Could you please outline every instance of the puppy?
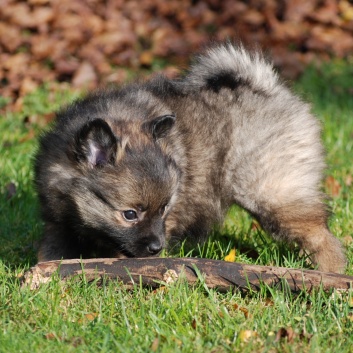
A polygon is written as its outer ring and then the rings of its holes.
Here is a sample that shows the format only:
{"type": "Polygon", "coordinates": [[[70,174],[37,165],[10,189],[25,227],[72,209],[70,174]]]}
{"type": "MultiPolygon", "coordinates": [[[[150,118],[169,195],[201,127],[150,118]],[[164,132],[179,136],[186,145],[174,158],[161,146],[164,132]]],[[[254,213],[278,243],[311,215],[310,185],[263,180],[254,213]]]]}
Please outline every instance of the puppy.
{"type": "Polygon", "coordinates": [[[175,80],[158,77],[147,82],[131,84],[118,90],[107,90],[94,93],[59,112],[53,128],[41,138],[35,165],[35,179],[45,224],[45,231],[38,255],[39,261],[67,258],[112,257],[139,257],[157,255],[170,241],[187,237],[199,240],[204,238],[215,223],[221,222],[228,208],[235,203],[247,210],[259,221],[263,228],[277,239],[297,243],[310,254],[312,260],[322,271],[343,272],[346,262],[340,243],[330,232],[327,226],[328,213],[320,187],[325,166],[323,149],[320,137],[320,123],[310,112],[310,108],[280,82],[271,64],[267,63],[259,53],[249,53],[242,47],[226,44],[211,48],[197,59],[183,78],[175,80]]]}

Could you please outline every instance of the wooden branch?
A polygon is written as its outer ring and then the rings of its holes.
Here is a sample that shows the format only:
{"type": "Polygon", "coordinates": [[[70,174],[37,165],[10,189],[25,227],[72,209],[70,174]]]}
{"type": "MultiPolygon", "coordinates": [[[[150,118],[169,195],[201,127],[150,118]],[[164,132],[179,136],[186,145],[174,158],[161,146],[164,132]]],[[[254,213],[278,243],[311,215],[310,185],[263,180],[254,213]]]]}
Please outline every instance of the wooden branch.
{"type": "Polygon", "coordinates": [[[142,283],[144,286],[157,287],[174,281],[178,278],[183,278],[191,285],[196,284],[201,280],[210,288],[215,288],[221,291],[236,289],[245,290],[259,290],[260,284],[264,283],[271,287],[287,288],[295,292],[303,289],[310,290],[321,286],[325,291],[332,288],[347,290],[353,287],[353,276],[349,276],[310,270],[293,269],[278,267],[240,264],[216,260],[189,258],[127,258],[123,259],[108,258],[104,259],[89,259],[83,260],[75,259],[71,260],[53,261],[39,263],[27,272],[24,279],[24,285],[29,285],[33,288],[37,288],[41,284],[49,281],[55,272],[63,279],[74,276],[84,276],[89,281],[105,277],[122,282],[128,288],[132,288],[136,284],[142,283]]]}

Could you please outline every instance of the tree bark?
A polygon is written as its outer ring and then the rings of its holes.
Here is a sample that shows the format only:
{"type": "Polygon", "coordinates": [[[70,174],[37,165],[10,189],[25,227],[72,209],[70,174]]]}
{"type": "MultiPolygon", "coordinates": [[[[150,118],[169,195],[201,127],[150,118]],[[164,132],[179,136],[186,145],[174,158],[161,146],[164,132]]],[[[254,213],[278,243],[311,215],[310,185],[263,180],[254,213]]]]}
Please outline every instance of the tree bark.
{"type": "Polygon", "coordinates": [[[136,284],[140,284],[154,288],[176,280],[181,277],[191,285],[201,282],[209,288],[215,288],[222,292],[236,289],[244,291],[258,291],[262,282],[271,287],[287,288],[294,292],[304,289],[309,290],[321,287],[325,290],[335,289],[347,290],[353,287],[353,276],[342,275],[311,270],[292,269],[288,268],[269,266],[249,265],[215,260],[192,258],[127,258],[123,259],[108,258],[104,259],[89,259],[81,260],[77,259],[45,262],[39,263],[27,272],[24,279],[24,285],[29,285],[33,288],[37,288],[40,284],[50,281],[53,274],[57,273],[63,280],[73,276],[83,276],[88,281],[104,278],[120,281],[126,288],[131,288],[136,284]]]}

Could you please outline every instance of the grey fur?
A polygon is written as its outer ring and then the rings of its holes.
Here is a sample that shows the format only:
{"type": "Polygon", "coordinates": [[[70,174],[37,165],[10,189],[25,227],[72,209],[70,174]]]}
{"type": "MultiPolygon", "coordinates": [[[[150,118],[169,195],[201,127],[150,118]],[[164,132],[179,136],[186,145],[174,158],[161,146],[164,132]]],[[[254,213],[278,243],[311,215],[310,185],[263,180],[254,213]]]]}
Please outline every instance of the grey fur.
{"type": "Polygon", "coordinates": [[[180,239],[186,236],[198,239],[207,234],[214,224],[221,221],[230,204],[237,203],[254,215],[268,232],[278,239],[299,243],[311,256],[322,271],[342,272],[346,262],[340,243],[327,228],[327,207],[324,202],[325,196],[319,189],[325,166],[319,121],[310,113],[310,107],[280,82],[272,66],[258,53],[250,53],[242,48],[227,44],[212,48],[200,56],[183,79],[171,81],[161,76],[145,83],[133,84],[119,90],[98,92],[74,104],[58,114],[58,120],[53,130],[42,138],[36,165],[36,181],[46,224],[46,231],[39,254],[39,261],[64,257],[93,256],[146,256],[152,253],[147,250],[151,241],[165,247],[165,240],[180,239]],[[145,211],[142,218],[130,223],[121,220],[121,212],[139,207],[145,211]],[[102,119],[108,125],[94,125],[97,118],[102,119]],[[162,215],[164,204],[169,203],[167,211],[162,215]],[[85,128],[88,132],[88,137],[82,132],[85,128]]]}

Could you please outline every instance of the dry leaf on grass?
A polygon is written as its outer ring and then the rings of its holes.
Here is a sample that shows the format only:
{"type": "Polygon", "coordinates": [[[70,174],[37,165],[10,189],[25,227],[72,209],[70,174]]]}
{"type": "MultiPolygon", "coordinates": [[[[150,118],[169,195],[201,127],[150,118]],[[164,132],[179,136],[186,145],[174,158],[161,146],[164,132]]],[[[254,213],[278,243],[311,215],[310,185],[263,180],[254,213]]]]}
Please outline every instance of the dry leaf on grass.
{"type": "Polygon", "coordinates": [[[238,335],[239,338],[241,342],[245,342],[245,343],[250,341],[250,340],[255,338],[258,337],[258,333],[256,331],[250,330],[241,330],[238,335]]]}
{"type": "Polygon", "coordinates": [[[330,195],[333,197],[336,197],[340,195],[341,189],[342,188],[341,185],[337,179],[336,179],[332,176],[328,176],[325,181],[325,186],[328,193],[330,195]]]}
{"type": "Polygon", "coordinates": [[[153,341],[150,349],[151,349],[152,352],[156,352],[158,349],[160,341],[158,337],[156,337],[153,341]]]}
{"type": "Polygon", "coordinates": [[[51,333],[48,333],[44,335],[45,339],[50,340],[58,339],[57,338],[55,334],[50,332],[51,333]]]}
{"type": "Polygon", "coordinates": [[[346,186],[351,186],[353,182],[353,179],[352,174],[351,176],[350,174],[346,176],[345,181],[346,186]]]}
{"type": "Polygon", "coordinates": [[[345,236],[342,239],[343,244],[346,246],[348,246],[352,244],[353,242],[353,237],[349,235],[345,236]]]}
{"type": "Polygon", "coordinates": [[[95,320],[99,315],[98,313],[93,312],[91,313],[86,313],[83,317],[83,318],[77,320],[77,321],[79,324],[83,324],[91,322],[95,320]]]}
{"type": "Polygon", "coordinates": [[[233,250],[232,248],[227,256],[225,256],[224,261],[231,262],[235,262],[236,256],[236,249],[234,248],[233,250]]]}
{"type": "Polygon", "coordinates": [[[275,338],[275,342],[277,342],[281,340],[282,339],[286,339],[288,343],[292,342],[295,336],[295,334],[293,328],[289,327],[287,328],[281,327],[277,332],[275,338]]]}
{"type": "Polygon", "coordinates": [[[241,311],[244,315],[246,319],[252,316],[246,308],[238,306],[237,304],[233,304],[233,308],[236,310],[237,310],[241,311]]]}

